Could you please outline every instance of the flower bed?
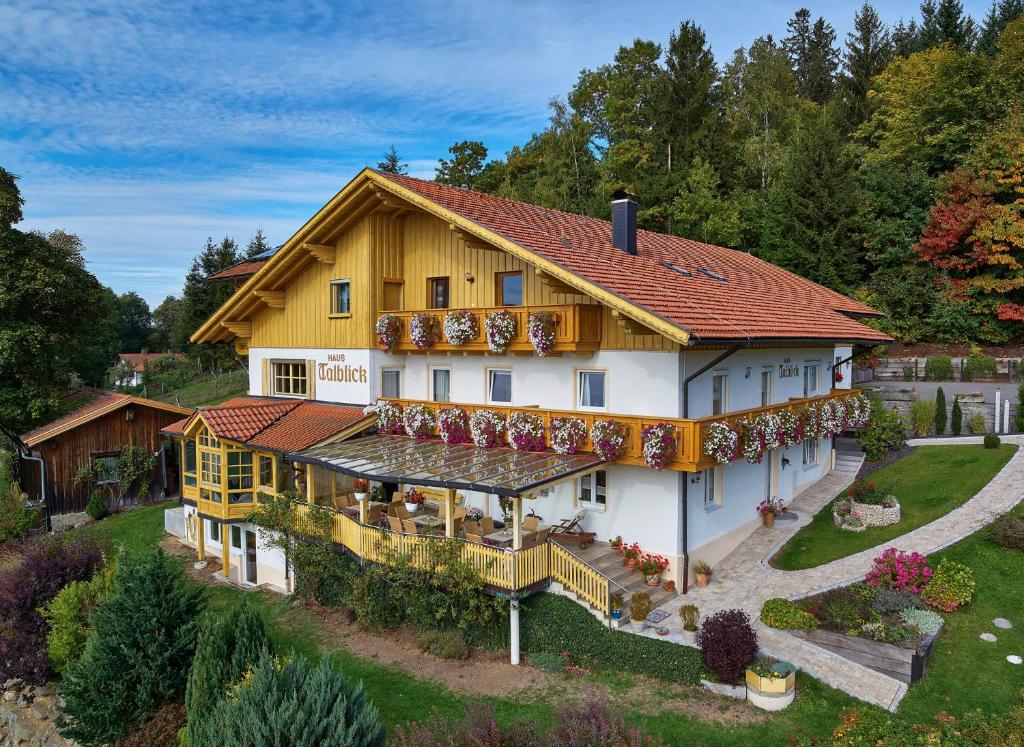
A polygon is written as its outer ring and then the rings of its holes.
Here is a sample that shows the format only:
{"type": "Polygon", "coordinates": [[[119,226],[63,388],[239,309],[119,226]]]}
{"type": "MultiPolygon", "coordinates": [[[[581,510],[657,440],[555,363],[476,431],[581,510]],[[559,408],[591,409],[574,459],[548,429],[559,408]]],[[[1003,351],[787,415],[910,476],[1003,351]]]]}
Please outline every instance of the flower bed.
{"type": "Polygon", "coordinates": [[[899,522],[901,517],[900,505],[894,496],[878,489],[875,484],[857,479],[847,490],[845,494],[833,503],[833,521],[842,529],[850,531],[863,531],[869,527],[886,526],[899,522]]]}
{"type": "Polygon", "coordinates": [[[556,328],[557,316],[552,312],[531,312],[528,319],[527,332],[528,338],[539,356],[548,355],[555,346],[556,338],[556,328]]]}
{"type": "Polygon", "coordinates": [[[544,430],[543,419],[538,415],[520,412],[515,412],[508,418],[507,429],[508,439],[511,446],[517,450],[526,451],[543,451],[546,447],[544,436],[544,430]]]}
{"type": "Polygon", "coordinates": [[[455,346],[461,346],[475,339],[479,335],[479,330],[476,315],[466,310],[453,310],[446,313],[444,324],[444,334],[449,343],[455,346]]]}
{"type": "Polygon", "coordinates": [[[500,310],[485,315],[485,332],[489,351],[498,354],[503,354],[516,333],[516,318],[510,311],[500,310]]]}
{"type": "Polygon", "coordinates": [[[563,418],[552,418],[549,430],[549,439],[551,447],[556,453],[565,454],[577,454],[586,442],[586,426],[585,421],[579,418],[563,418]]]}

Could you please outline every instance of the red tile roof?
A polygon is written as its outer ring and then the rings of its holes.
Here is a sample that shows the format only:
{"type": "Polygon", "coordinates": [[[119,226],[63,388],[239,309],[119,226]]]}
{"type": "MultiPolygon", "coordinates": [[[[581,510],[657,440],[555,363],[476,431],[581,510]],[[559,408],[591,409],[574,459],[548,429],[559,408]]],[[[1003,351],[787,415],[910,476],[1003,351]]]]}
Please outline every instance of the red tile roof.
{"type": "Polygon", "coordinates": [[[132,366],[134,372],[139,373],[144,372],[144,368],[147,361],[154,361],[171,356],[180,360],[185,358],[184,354],[180,353],[120,353],[118,358],[132,366]]]}
{"type": "Polygon", "coordinates": [[[885,341],[891,338],[850,317],[861,315],[879,316],[876,310],[743,252],[643,230],[637,232],[638,255],[633,256],[612,246],[610,222],[550,209],[405,176],[383,173],[379,175],[513,242],[576,275],[689,332],[697,342],[743,340],[747,339],[885,341]],[[672,264],[690,273],[685,275],[666,265],[672,264]],[[721,280],[700,271],[718,274],[721,280]]]}
{"type": "Polygon", "coordinates": [[[168,425],[161,429],[161,433],[174,436],[183,436],[187,425],[193,416],[188,416],[168,425]]]}
{"type": "Polygon", "coordinates": [[[20,438],[25,445],[31,447],[68,430],[79,426],[120,407],[131,404],[179,413],[191,412],[187,408],[112,391],[94,388],[82,388],[64,397],[63,402],[67,411],[64,415],[22,434],[20,438]]]}
{"type": "Polygon", "coordinates": [[[207,276],[206,280],[220,281],[229,280],[244,279],[254,274],[268,261],[264,259],[262,260],[254,260],[244,261],[207,276]]]}
{"type": "MultiPolygon", "coordinates": [[[[289,399],[264,398],[243,396],[232,399],[218,405],[199,408],[197,412],[215,436],[252,447],[285,452],[300,450],[319,443],[373,417],[365,415],[361,408],[356,407],[289,399]]],[[[163,432],[172,435],[183,435],[191,418],[164,427],[163,432]]]]}

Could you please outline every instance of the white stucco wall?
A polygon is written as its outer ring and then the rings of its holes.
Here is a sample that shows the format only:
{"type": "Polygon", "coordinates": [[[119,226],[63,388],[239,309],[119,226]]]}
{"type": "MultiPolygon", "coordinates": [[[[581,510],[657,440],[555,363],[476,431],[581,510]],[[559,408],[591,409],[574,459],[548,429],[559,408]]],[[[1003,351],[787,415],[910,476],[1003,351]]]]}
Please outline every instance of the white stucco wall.
{"type": "MultiPolygon", "coordinates": [[[[279,590],[286,589],[284,554],[282,550],[271,545],[254,524],[244,522],[236,524],[243,532],[250,531],[255,533],[257,541],[257,585],[270,585],[279,590]]],[[[217,568],[221,567],[222,557],[222,542],[213,540],[210,532],[209,519],[201,519],[206,523],[203,528],[206,560],[217,568]]],[[[233,546],[229,548],[232,580],[237,582],[244,559],[244,550],[233,546]]],[[[182,508],[186,528],[190,526],[191,522],[198,518],[196,508],[186,504],[182,508]]],[[[196,548],[195,535],[186,530],[184,540],[186,544],[196,548]]],[[[230,544],[230,524],[223,527],[224,535],[222,539],[230,544]]]]}
{"type": "Polygon", "coordinates": [[[312,373],[315,377],[315,395],[318,400],[332,402],[363,405],[369,404],[375,397],[374,381],[379,379],[379,374],[375,376],[371,367],[372,351],[366,349],[264,348],[250,348],[249,353],[249,393],[253,395],[263,394],[263,359],[278,360],[317,361],[312,373]]]}

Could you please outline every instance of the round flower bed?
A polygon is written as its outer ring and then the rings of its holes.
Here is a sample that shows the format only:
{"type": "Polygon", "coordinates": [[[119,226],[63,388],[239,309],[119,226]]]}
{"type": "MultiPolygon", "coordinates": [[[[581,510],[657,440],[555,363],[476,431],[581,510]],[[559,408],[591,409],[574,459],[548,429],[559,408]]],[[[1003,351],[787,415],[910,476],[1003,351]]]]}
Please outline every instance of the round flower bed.
{"type": "Polygon", "coordinates": [[[900,521],[901,517],[900,505],[894,496],[878,489],[875,484],[862,480],[856,480],[847,490],[844,497],[837,500],[833,507],[834,522],[841,528],[853,531],[862,531],[867,527],[891,525],[900,521]]]}
{"type": "Polygon", "coordinates": [[[402,407],[392,402],[377,400],[375,403],[364,408],[364,414],[376,414],[378,433],[386,435],[400,435],[404,433],[402,407]]]}
{"type": "Polygon", "coordinates": [[[427,440],[432,436],[436,425],[436,417],[432,409],[423,405],[410,405],[405,408],[403,415],[403,423],[406,434],[419,440],[427,440]]]}
{"type": "Polygon", "coordinates": [[[613,421],[599,420],[594,422],[590,434],[590,440],[596,453],[605,461],[615,461],[625,452],[627,429],[625,425],[613,421]]]}
{"type": "Polygon", "coordinates": [[[485,319],[485,332],[489,351],[498,354],[505,353],[516,332],[516,320],[514,315],[506,309],[488,313],[485,319]]]}
{"type": "Polygon", "coordinates": [[[387,352],[393,352],[398,343],[400,334],[400,319],[396,314],[386,313],[380,315],[376,321],[375,328],[379,345],[387,350],[387,352]]]}
{"type": "Polygon", "coordinates": [[[472,441],[469,428],[469,418],[464,410],[457,408],[448,408],[440,411],[438,415],[438,430],[442,440],[448,444],[468,443],[472,441]]]}
{"type": "Polygon", "coordinates": [[[507,424],[507,432],[510,445],[517,450],[526,451],[543,451],[546,447],[544,436],[544,427],[542,419],[539,415],[517,412],[510,415],[507,424]]]}
{"type": "Polygon", "coordinates": [[[411,318],[409,324],[410,337],[414,345],[421,350],[432,348],[441,340],[441,331],[439,322],[435,314],[425,313],[416,313],[411,318]]]}
{"type": "Polygon", "coordinates": [[[713,458],[720,463],[730,463],[736,460],[740,453],[740,434],[728,424],[720,422],[716,422],[709,425],[705,434],[704,445],[705,455],[713,458]]]}
{"type": "Polygon", "coordinates": [[[553,418],[550,424],[549,437],[551,448],[556,452],[562,454],[576,454],[583,446],[586,439],[586,424],[581,418],[553,418]]]}
{"type": "Polygon", "coordinates": [[[641,438],[643,446],[643,454],[646,464],[655,469],[663,469],[675,455],[677,448],[677,443],[673,427],[666,423],[659,423],[655,425],[645,427],[641,432],[641,438]]]}
{"type": "Polygon", "coordinates": [[[444,323],[444,334],[449,343],[455,346],[461,346],[475,339],[479,333],[477,318],[475,314],[466,310],[454,310],[447,312],[444,323]]]}
{"type": "Polygon", "coordinates": [[[496,412],[489,410],[478,410],[470,417],[470,431],[472,439],[475,445],[482,448],[491,448],[502,445],[505,426],[505,420],[503,416],[496,412]]]}
{"type": "Polygon", "coordinates": [[[556,326],[557,316],[551,312],[534,312],[529,315],[527,333],[530,341],[539,356],[544,356],[550,353],[554,347],[556,339],[556,326]]]}

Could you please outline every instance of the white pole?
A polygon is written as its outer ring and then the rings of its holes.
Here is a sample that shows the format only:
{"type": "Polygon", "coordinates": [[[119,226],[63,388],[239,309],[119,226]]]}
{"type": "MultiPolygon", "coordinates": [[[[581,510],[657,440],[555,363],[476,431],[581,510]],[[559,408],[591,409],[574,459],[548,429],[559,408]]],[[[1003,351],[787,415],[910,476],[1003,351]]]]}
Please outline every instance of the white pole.
{"type": "Polygon", "coordinates": [[[510,657],[512,665],[520,665],[520,632],[519,609],[519,601],[514,598],[510,600],[510,657]]]}
{"type": "Polygon", "coordinates": [[[997,389],[995,395],[995,415],[993,427],[993,433],[1000,433],[1001,394],[999,387],[997,389]]]}
{"type": "Polygon", "coordinates": [[[1003,433],[1005,434],[1010,432],[1010,403],[1008,397],[1004,402],[1003,433]]]}

